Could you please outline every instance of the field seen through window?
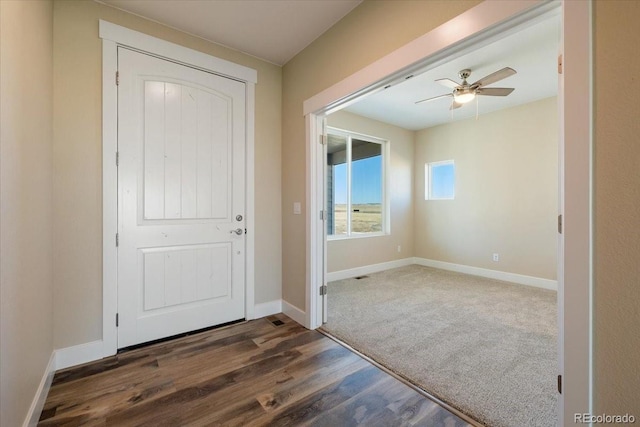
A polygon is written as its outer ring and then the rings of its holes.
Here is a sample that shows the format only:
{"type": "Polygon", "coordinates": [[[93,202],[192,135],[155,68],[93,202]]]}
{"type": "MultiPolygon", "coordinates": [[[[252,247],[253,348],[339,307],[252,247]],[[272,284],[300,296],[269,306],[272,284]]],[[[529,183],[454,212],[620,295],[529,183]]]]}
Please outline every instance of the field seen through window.
{"type": "MultiPolygon", "coordinates": [[[[357,233],[369,233],[382,231],[382,207],[380,203],[372,203],[370,204],[353,204],[351,217],[352,225],[351,230],[352,234],[357,233]]],[[[336,204],[334,207],[334,235],[347,234],[347,204],[336,204]]]]}

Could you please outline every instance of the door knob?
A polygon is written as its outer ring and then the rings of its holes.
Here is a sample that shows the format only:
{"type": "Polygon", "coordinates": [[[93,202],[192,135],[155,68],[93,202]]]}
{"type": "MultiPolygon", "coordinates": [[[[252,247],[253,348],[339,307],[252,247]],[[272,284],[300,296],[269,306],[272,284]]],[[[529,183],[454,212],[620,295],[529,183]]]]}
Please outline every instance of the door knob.
{"type": "Polygon", "coordinates": [[[231,230],[230,232],[231,234],[234,233],[238,235],[244,234],[242,233],[244,232],[242,228],[238,228],[234,230],[231,230]]]}

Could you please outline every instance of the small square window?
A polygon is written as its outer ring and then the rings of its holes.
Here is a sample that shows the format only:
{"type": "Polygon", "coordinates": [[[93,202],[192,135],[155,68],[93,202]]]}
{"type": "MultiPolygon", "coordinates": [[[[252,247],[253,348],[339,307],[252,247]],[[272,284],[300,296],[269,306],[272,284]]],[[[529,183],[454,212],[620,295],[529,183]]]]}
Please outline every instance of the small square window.
{"type": "Polygon", "coordinates": [[[449,160],[445,161],[435,162],[425,164],[425,200],[450,200],[454,199],[455,191],[455,165],[453,160],[449,160]]]}

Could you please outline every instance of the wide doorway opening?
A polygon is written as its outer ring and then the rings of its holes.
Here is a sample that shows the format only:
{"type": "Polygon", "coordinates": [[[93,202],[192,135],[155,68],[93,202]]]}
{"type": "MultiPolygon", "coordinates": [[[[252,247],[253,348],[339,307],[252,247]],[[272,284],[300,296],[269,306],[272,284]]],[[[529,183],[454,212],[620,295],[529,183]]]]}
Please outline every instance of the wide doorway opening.
{"type": "MultiPolygon", "coordinates": [[[[572,232],[569,246],[569,235],[560,234],[562,221],[556,216],[569,211],[578,224],[583,224],[586,232],[589,228],[589,216],[587,208],[579,212],[574,205],[577,195],[588,193],[588,183],[581,187],[572,180],[572,191],[565,193],[565,181],[567,177],[579,175],[577,168],[565,168],[565,158],[588,152],[590,139],[586,138],[583,145],[576,147],[573,142],[566,146],[567,135],[577,131],[575,125],[581,121],[587,126],[590,121],[588,114],[588,102],[579,119],[564,113],[568,105],[576,105],[578,96],[573,93],[565,99],[566,87],[577,82],[568,82],[565,75],[558,77],[558,60],[552,58],[552,70],[555,75],[555,88],[561,87],[556,93],[546,94],[540,88],[534,89],[541,96],[519,105],[509,107],[503,110],[490,110],[490,103],[483,98],[507,99],[519,90],[504,94],[492,93],[485,97],[476,96],[476,101],[469,104],[475,106],[469,115],[459,122],[452,122],[446,125],[441,123],[430,127],[407,129],[396,123],[392,125],[401,131],[417,132],[424,139],[437,142],[435,144],[429,143],[415,144],[416,137],[407,139],[413,140],[413,147],[407,149],[396,142],[402,140],[402,135],[391,136],[383,130],[360,127],[366,121],[372,121],[379,125],[388,121],[375,114],[391,116],[391,113],[379,104],[368,111],[364,108],[358,112],[358,105],[366,92],[373,98],[384,98],[385,93],[392,93],[392,88],[404,80],[408,81],[416,79],[424,72],[429,72],[470,52],[464,47],[457,46],[454,53],[445,58],[441,55],[433,55],[433,61],[420,70],[410,67],[374,84],[370,83],[370,89],[359,89],[351,95],[339,94],[339,87],[331,88],[306,102],[305,111],[316,111],[307,122],[311,142],[315,133],[325,134],[327,143],[322,149],[315,149],[312,143],[309,149],[311,160],[309,173],[312,178],[310,182],[311,198],[310,209],[313,213],[314,206],[331,208],[331,199],[336,197],[335,189],[329,185],[326,167],[336,167],[336,162],[329,159],[327,154],[330,149],[331,133],[332,129],[363,135],[389,141],[392,162],[394,157],[394,150],[401,151],[405,150],[404,164],[394,170],[392,165],[385,172],[391,175],[404,176],[404,180],[408,182],[408,186],[394,186],[392,177],[390,187],[384,187],[382,193],[392,198],[408,188],[407,203],[407,214],[413,226],[408,241],[399,241],[399,236],[393,233],[399,229],[397,220],[395,227],[393,216],[401,210],[392,201],[388,218],[390,228],[382,231],[382,235],[376,235],[379,231],[363,236],[335,237],[327,238],[335,224],[327,224],[311,219],[309,234],[312,243],[310,247],[310,276],[308,295],[309,321],[310,327],[315,327],[328,320],[330,326],[332,281],[351,280],[355,286],[367,282],[382,282],[382,293],[387,292],[387,300],[392,300],[401,292],[389,285],[390,280],[402,275],[408,277],[417,274],[415,270],[441,270],[463,276],[471,274],[485,280],[498,280],[500,285],[506,282],[514,282],[513,289],[545,293],[546,305],[528,304],[534,313],[533,319],[542,312],[547,312],[547,318],[552,320],[541,329],[547,332],[551,331],[548,347],[552,354],[557,343],[557,351],[548,359],[552,362],[547,366],[551,401],[546,404],[552,408],[547,412],[551,416],[541,421],[536,421],[536,425],[553,425],[557,422],[562,425],[569,412],[568,407],[579,408],[587,408],[589,404],[589,393],[590,375],[587,369],[589,357],[588,353],[589,339],[587,333],[583,336],[573,336],[565,340],[564,329],[568,323],[575,326],[580,321],[588,334],[589,269],[577,265],[573,256],[569,258],[571,262],[565,265],[566,248],[570,247],[572,253],[581,253],[585,255],[590,244],[590,235],[587,231],[585,241],[572,232]],[[483,121],[487,122],[499,115],[505,115],[506,110],[513,115],[511,125],[521,123],[524,133],[532,137],[532,132],[527,133],[525,124],[531,124],[539,119],[533,111],[524,112],[525,121],[517,115],[530,107],[542,111],[552,111],[556,122],[550,125],[551,132],[555,137],[555,146],[553,141],[546,150],[555,154],[555,161],[547,162],[531,157],[524,164],[548,167],[554,172],[543,174],[550,177],[553,190],[542,190],[543,194],[556,201],[544,205],[557,213],[538,215],[547,217],[545,247],[554,249],[538,251],[536,256],[547,257],[547,262],[539,262],[535,268],[541,268],[542,264],[549,265],[549,257],[553,268],[544,267],[536,273],[532,270],[526,271],[526,267],[505,267],[511,261],[505,257],[505,252],[489,250],[487,264],[483,261],[476,263],[467,261],[465,249],[469,249],[467,245],[461,249],[455,245],[460,240],[470,237],[469,233],[456,235],[462,227],[451,227],[460,216],[448,209],[469,190],[469,180],[462,178],[468,166],[462,159],[461,153],[449,153],[439,141],[444,141],[446,145],[460,140],[469,141],[473,133],[466,130],[468,136],[464,137],[465,129],[452,129],[454,127],[476,126],[483,121]],[[562,375],[567,370],[564,361],[570,353],[575,364],[568,368],[573,378],[570,397],[567,402],[566,396],[557,395],[554,370],[562,375]],[[584,304],[578,311],[566,306],[565,301],[569,294],[578,296],[584,304]],[[582,348],[584,352],[581,357],[568,346],[569,341],[582,348]],[[419,216],[429,216],[430,222],[426,222],[416,229],[415,223],[425,218],[415,218],[419,216]],[[320,282],[320,299],[314,296],[314,284],[320,282]],[[452,232],[457,239],[451,239],[437,233],[443,231],[452,232]],[[581,285],[575,280],[581,273],[587,281],[581,285]],[[376,245],[375,239],[387,241],[382,245],[376,245]],[[371,260],[369,264],[356,262],[363,259],[371,260]],[[503,264],[505,268],[490,268],[497,264],[503,264]],[[321,110],[315,110],[311,107],[325,105],[321,110]],[[580,383],[584,384],[585,388],[574,387],[580,383]],[[318,246],[312,244],[314,240],[322,243],[318,246]],[[564,289],[568,277],[570,285],[564,289]],[[395,267],[401,270],[388,272],[395,267]],[[487,108],[483,114],[482,108],[483,104],[487,108]],[[557,405],[553,400],[556,395],[558,400],[557,405]],[[353,250],[354,245],[361,250],[353,250]],[[574,369],[581,366],[580,372],[574,369]],[[495,271],[501,272],[496,277],[495,271]],[[445,212],[436,213],[438,209],[445,212]],[[429,258],[424,258],[426,253],[429,258]],[[558,293],[555,297],[556,288],[558,293]]],[[[449,121],[464,109],[469,110],[470,105],[460,106],[455,104],[464,102],[455,99],[456,91],[463,91],[473,85],[476,80],[467,74],[479,71],[475,76],[481,80],[495,71],[500,72],[510,66],[504,63],[480,70],[491,62],[486,55],[477,65],[456,65],[456,69],[438,76],[431,80],[446,79],[444,86],[451,85],[452,93],[446,96],[438,97],[446,92],[423,94],[420,98],[414,89],[408,91],[418,101],[425,98],[439,98],[426,103],[433,105],[443,101],[446,105],[443,109],[449,121]],[[460,73],[456,80],[456,72],[460,73]]],[[[560,46],[560,52],[568,46],[566,41],[558,41],[564,36],[575,36],[580,27],[573,28],[571,23],[564,16],[559,18],[557,9],[548,6],[547,11],[536,13],[502,31],[500,36],[490,40],[481,38],[484,44],[479,47],[477,43],[471,50],[487,46],[508,36],[541,23],[553,15],[562,22],[560,31],[555,33],[555,44],[560,46]]],[[[487,89],[493,87],[503,92],[508,88],[515,86],[503,77],[505,81],[486,83],[487,89]]],[[[353,206],[353,201],[347,201],[347,222],[353,224],[354,209],[361,210],[360,206],[353,206]]],[[[513,190],[510,204],[528,206],[528,202],[517,197],[525,195],[513,190]]],[[[509,228],[507,216],[498,216],[493,219],[498,230],[500,227],[509,228]]],[[[500,168],[493,167],[485,160],[484,169],[479,168],[485,175],[490,176],[500,168]]],[[[490,301],[484,312],[498,315],[499,311],[490,301]]],[[[436,329],[437,324],[434,320],[419,325],[424,329],[436,329]]],[[[361,311],[373,312],[381,307],[374,304],[366,305],[361,311]]],[[[588,163],[583,162],[579,172],[590,176],[588,163]]],[[[417,301],[413,299],[404,303],[405,307],[400,307],[399,316],[406,313],[401,310],[409,307],[417,301]]],[[[335,210],[319,217],[329,221],[337,214],[335,210]]],[[[380,206],[373,210],[380,211],[384,217],[384,197],[380,199],[380,206]]],[[[467,414],[472,412],[463,404],[453,404],[467,414]]],[[[494,130],[491,139],[496,144],[501,132],[494,130]]],[[[496,422],[482,416],[474,415],[475,419],[485,422],[496,422]]],[[[588,85],[588,69],[581,81],[584,86],[588,85]]],[[[347,192],[352,199],[357,197],[352,187],[347,192]]],[[[505,165],[515,166],[506,158],[501,161],[505,165]]],[[[490,395],[480,389],[474,393],[486,396],[490,395]]],[[[515,256],[521,260],[527,258],[522,252],[515,256]]],[[[345,305],[352,308],[357,305],[352,300],[345,305]]],[[[362,343],[350,343],[357,351],[362,343]]],[[[504,147],[497,152],[515,151],[504,147]]],[[[450,334],[449,339],[454,341],[458,334],[450,334]]],[[[524,186],[514,183],[512,190],[524,186]]],[[[525,185],[525,193],[529,188],[534,193],[532,186],[525,185]]],[[[389,323],[380,325],[379,330],[387,327],[389,323]]],[[[473,213],[475,209],[469,208],[466,213],[473,213]]],[[[529,224],[529,229],[535,229],[535,224],[529,224]]],[[[512,419],[513,425],[518,425],[519,421],[512,419]]],[[[504,126],[498,125],[497,129],[504,130],[504,126]]],[[[520,316],[524,311],[515,309],[520,316]]],[[[516,245],[508,245],[512,249],[516,250],[516,245]]],[[[531,46],[524,44],[529,48],[522,51],[532,50],[531,46]]],[[[583,16],[588,16],[588,11],[583,11],[583,16]]],[[[543,181],[541,173],[537,181],[543,181]]],[[[431,342],[431,346],[438,346],[436,342],[431,342]]],[[[396,365],[391,370],[400,370],[396,365]]],[[[367,81],[365,77],[353,75],[367,81]]],[[[543,126],[538,126],[537,130],[542,130],[543,126]]],[[[519,66],[523,71],[527,67],[519,66]]],[[[484,153],[492,152],[488,148],[484,153]]],[[[490,244],[489,239],[485,239],[486,243],[490,244]]],[[[441,393],[435,392],[438,398],[441,393]]],[[[584,61],[588,56],[580,58],[584,61]]],[[[576,72],[576,76],[580,77],[580,73],[576,72]]],[[[480,287],[475,285],[474,291],[480,287]]],[[[508,422],[500,424],[512,425],[508,422]]],[[[346,85],[347,79],[341,84],[346,85]]],[[[384,218],[379,222],[384,224],[384,218]]],[[[413,354],[410,347],[409,354],[413,354]]],[[[489,287],[496,286],[490,283],[489,287]]]]}
{"type": "Polygon", "coordinates": [[[497,41],[471,51],[326,116],[328,137],[326,182],[327,216],[327,318],[323,329],[485,425],[557,425],[557,272],[558,154],[557,57],[560,33],[560,17],[558,12],[543,21],[521,29],[497,41]],[[466,103],[458,103],[451,92],[467,90],[466,82],[475,98],[466,103]],[[380,149],[362,141],[366,138],[384,141],[390,154],[384,157],[380,149]]]}

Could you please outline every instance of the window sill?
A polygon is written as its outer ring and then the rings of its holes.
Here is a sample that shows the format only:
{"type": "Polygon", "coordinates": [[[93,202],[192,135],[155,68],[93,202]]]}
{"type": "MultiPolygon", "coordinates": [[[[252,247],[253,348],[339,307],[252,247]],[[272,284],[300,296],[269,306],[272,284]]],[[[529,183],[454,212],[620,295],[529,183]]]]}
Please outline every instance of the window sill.
{"type": "Polygon", "coordinates": [[[359,239],[376,237],[380,237],[389,236],[391,233],[381,232],[376,233],[354,233],[350,235],[335,235],[327,236],[327,241],[338,241],[355,239],[359,239]]]}

